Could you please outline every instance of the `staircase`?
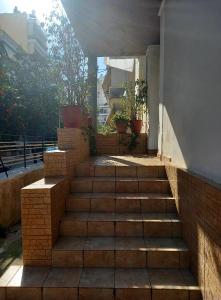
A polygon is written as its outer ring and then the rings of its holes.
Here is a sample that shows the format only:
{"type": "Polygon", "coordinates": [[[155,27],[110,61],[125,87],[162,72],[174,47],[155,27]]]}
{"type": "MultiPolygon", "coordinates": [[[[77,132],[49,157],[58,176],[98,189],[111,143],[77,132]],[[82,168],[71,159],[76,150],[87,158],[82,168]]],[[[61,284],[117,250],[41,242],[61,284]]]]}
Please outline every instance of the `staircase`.
{"type": "Polygon", "coordinates": [[[151,300],[196,300],[201,299],[200,291],[188,269],[190,265],[189,251],[182,238],[182,226],[176,211],[175,201],[171,195],[169,183],[167,179],[164,166],[160,164],[151,166],[131,163],[126,166],[116,165],[109,165],[105,160],[101,163],[94,161],[81,164],[77,167],[76,176],[72,181],[71,193],[66,201],[66,212],[60,224],[60,235],[53,249],[52,258],[53,267],[74,268],[81,271],[79,282],[78,299],[83,300],[107,300],[111,299],[122,300],[151,300]]]}

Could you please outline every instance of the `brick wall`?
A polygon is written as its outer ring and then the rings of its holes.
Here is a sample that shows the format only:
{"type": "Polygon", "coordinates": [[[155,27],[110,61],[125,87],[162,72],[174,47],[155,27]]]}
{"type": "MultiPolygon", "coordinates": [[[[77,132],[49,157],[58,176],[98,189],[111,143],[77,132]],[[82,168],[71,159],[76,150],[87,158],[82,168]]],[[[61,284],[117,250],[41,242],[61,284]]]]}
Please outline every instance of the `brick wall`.
{"type": "Polygon", "coordinates": [[[24,186],[28,185],[33,182],[42,178],[44,174],[43,167],[35,170],[24,172],[23,174],[19,175],[0,181],[0,224],[7,227],[16,223],[20,221],[21,217],[21,198],[20,191],[24,186]]]}
{"type": "Polygon", "coordinates": [[[129,144],[131,139],[131,135],[129,134],[119,134],[113,133],[115,134],[105,135],[107,136],[99,134],[96,136],[96,141],[97,153],[98,155],[107,154],[113,155],[134,154],[143,154],[147,153],[147,134],[140,134],[140,135],[137,139],[137,143],[136,147],[132,150],[129,150],[128,147],[129,144]]]}
{"type": "Polygon", "coordinates": [[[170,164],[166,164],[166,169],[172,192],[176,199],[177,208],[183,224],[183,235],[191,251],[191,264],[193,272],[197,276],[199,284],[202,290],[203,298],[207,300],[212,299],[221,299],[221,215],[221,187],[199,176],[178,168],[170,164]]]}

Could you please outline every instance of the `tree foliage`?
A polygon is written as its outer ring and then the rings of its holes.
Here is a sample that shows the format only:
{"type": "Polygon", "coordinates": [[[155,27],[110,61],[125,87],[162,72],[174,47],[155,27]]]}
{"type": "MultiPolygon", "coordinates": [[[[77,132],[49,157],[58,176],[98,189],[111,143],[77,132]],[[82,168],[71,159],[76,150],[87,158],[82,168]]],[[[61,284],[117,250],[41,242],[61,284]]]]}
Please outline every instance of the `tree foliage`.
{"type": "Polygon", "coordinates": [[[78,104],[84,107],[88,90],[87,75],[87,60],[79,43],[76,37],[73,27],[70,23],[63,9],[57,3],[57,5],[46,20],[45,28],[48,34],[49,54],[52,70],[53,68],[54,78],[58,87],[59,87],[60,93],[61,104],[78,104]]]}
{"type": "Polygon", "coordinates": [[[46,136],[53,135],[55,134],[55,130],[58,125],[58,114],[59,104],[56,87],[53,81],[48,59],[39,57],[36,54],[30,55],[21,52],[17,54],[16,60],[12,60],[6,55],[0,55],[0,62],[0,132],[8,134],[20,134],[46,136]]]}

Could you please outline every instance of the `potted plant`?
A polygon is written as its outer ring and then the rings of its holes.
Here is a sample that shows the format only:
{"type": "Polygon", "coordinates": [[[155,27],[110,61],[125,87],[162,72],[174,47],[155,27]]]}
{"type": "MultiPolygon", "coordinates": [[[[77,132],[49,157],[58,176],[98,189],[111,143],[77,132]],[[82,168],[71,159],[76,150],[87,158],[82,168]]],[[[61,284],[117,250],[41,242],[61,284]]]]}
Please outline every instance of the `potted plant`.
{"type": "Polygon", "coordinates": [[[137,135],[139,135],[141,131],[142,125],[142,114],[144,113],[144,109],[146,104],[147,96],[147,87],[145,81],[137,79],[135,82],[130,81],[125,83],[125,99],[128,104],[131,120],[130,122],[131,126],[131,131],[137,135]]]}
{"type": "Polygon", "coordinates": [[[47,20],[46,28],[48,35],[48,43],[50,44],[49,51],[49,55],[53,72],[54,80],[60,91],[59,98],[61,106],[60,110],[64,125],[64,127],[73,128],[81,128],[85,122],[86,118],[84,115],[84,108],[87,97],[88,84],[87,83],[87,59],[83,52],[81,47],[76,37],[74,30],[67,17],[59,7],[54,9],[47,20]]]}
{"type": "Polygon", "coordinates": [[[127,130],[129,119],[126,113],[122,111],[119,111],[114,114],[112,119],[115,124],[117,132],[117,133],[121,134],[125,134],[127,130]]]}

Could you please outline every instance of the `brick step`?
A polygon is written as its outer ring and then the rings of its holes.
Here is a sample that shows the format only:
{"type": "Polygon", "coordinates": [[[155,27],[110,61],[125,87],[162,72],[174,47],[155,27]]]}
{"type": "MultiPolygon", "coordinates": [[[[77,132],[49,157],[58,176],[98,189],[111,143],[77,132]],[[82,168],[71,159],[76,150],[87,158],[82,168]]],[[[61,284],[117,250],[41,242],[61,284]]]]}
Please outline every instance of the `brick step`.
{"type": "Polygon", "coordinates": [[[125,237],[129,236],[140,237],[144,236],[155,237],[181,237],[181,223],[176,214],[170,214],[132,213],[92,213],[94,212],[86,213],[81,213],[67,212],[63,218],[60,225],[60,234],[64,236],[100,236],[114,236],[125,237]]]}
{"type": "Polygon", "coordinates": [[[99,193],[139,193],[137,192],[144,193],[170,193],[170,188],[169,183],[167,179],[146,178],[118,177],[77,177],[72,181],[71,188],[71,192],[80,192],[92,193],[90,192],[99,193]]]}
{"type": "Polygon", "coordinates": [[[146,267],[153,268],[189,268],[189,252],[185,244],[182,239],[154,238],[114,238],[98,237],[86,238],[64,237],[60,237],[52,251],[52,263],[54,267],[109,267],[132,268],[146,267]]]}
{"type": "Polygon", "coordinates": [[[3,299],[30,299],[47,300],[51,299],[56,300],[64,299],[87,300],[163,300],[170,300],[174,299],[191,300],[202,300],[200,290],[192,275],[188,270],[170,269],[126,268],[57,268],[21,267],[18,271],[14,271],[12,266],[6,271],[12,273],[3,286],[2,290],[3,299]]]}
{"type": "Polygon", "coordinates": [[[174,198],[167,194],[147,193],[108,193],[72,193],[66,200],[66,211],[85,212],[128,212],[135,213],[139,212],[166,213],[171,213],[176,212],[176,207],[174,198]]]}
{"type": "Polygon", "coordinates": [[[76,167],[76,176],[79,177],[128,177],[149,178],[166,178],[166,175],[165,166],[161,165],[157,166],[158,165],[148,166],[135,166],[131,165],[125,166],[119,166],[97,165],[85,163],[82,163],[76,167]]]}

